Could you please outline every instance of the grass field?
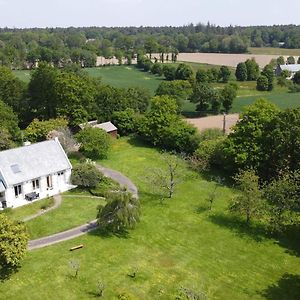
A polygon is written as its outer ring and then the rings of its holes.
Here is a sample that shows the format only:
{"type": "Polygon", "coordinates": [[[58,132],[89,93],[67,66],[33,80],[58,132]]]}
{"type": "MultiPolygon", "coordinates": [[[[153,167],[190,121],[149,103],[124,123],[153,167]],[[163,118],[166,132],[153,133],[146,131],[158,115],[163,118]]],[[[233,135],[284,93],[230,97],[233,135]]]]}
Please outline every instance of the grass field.
{"type": "Polygon", "coordinates": [[[104,200],[95,199],[73,196],[75,197],[64,197],[63,195],[63,200],[61,206],[54,210],[30,221],[26,222],[29,230],[30,238],[34,239],[63,231],[83,224],[96,218],[96,209],[99,204],[105,204],[104,200]]]}
{"type": "Polygon", "coordinates": [[[48,198],[46,199],[40,200],[32,202],[27,205],[18,208],[5,210],[2,212],[6,214],[10,217],[16,220],[22,220],[26,217],[33,215],[39,212],[44,206],[49,207],[53,206],[54,202],[53,198],[48,198]]]}
{"type": "Polygon", "coordinates": [[[257,47],[251,47],[247,49],[249,49],[249,53],[253,54],[264,55],[276,55],[281,56],[279,55],[288,56],[300,56],[300,49],[288,49],[282,48],[264,47],[259,48],[257,47]]]}
{"type": "Polygon", "coordinates": [[[161,165],[160,155],[154,148],[149,148],[130,140],[121,139],[116,142],[109,158],[101,163],[118,170],[130,177],[139,187],[142,206],[142,219],[137,228],[127,236],[102,236],[95,232],[66,242],[30,252],[26,258],[21,269],[9,280],[0,282],[0,291],[2,299],[93,299],[97,297],[96,285],[100,281],[104,283],[104,299],[118,299],[118,295],[125,293],[133,299],[176,299],[179,287],[183,287],[197,293],[204,293],[211,299],[299,299],[300,270],[299,265],[299,240],[274,240],[247,228],[242,225],[225,210],[228,201],[233,195],[234,191],[226,187],[219,187],[215,206],[210,213],[205,208],[207,195],[215,185],[185,168],[181,171],[189,178],[179,185],[173,199],[161,204],[158,198],[153,192],[145,178],[149,168],[161,165]],[[78,278],[74,278],[74,271],[68,265],[71,260],[79,262],[80,268],[78,278]],[[71,253],[68,248],[82,243],[84,248],[71,253]],[[127,275],[137,268],[137,274],[134,279],[127,275]]]}

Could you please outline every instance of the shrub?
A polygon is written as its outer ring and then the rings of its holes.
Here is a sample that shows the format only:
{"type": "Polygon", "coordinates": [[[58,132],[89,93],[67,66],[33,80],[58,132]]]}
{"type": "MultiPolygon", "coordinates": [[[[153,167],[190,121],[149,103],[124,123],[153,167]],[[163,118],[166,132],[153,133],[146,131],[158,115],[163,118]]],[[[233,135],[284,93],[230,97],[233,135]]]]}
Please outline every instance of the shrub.
{"type": "Polygon", "coordinates": [[[257,82],[256,89],[260,91],[267,91],[269,86],[268,78],[266,76],[262,75],[257,79],[257,82]]]}
{"type": "Polygon", "coordinates": [[[76,185],[81,188],[89,189],[89,190],[96,187],[103,178],[103,176],[101,172],[91,163],[90,163],[84,162],[86,163],[81,163],[74,166],[71,177],[71,180],[72,184],[76,185]]]}
{"type": "Polygon", "coordinates": [[[85,155],[90,158],[95,159],[99,159],[107,157],[108,152],[111,145],[111,136],[108,134],[103,130],[98,128],[86,127],[77,134],[76,137],[77,141],[81,144],[79,150],[85,155]]]}
{"type": "Polygon", "coordinates": [[[137,125],[137,116],[133,109],[127,109],[126,110],[118,112],[114,112],[112,116],[112,120],[115,125],[117,126],[118,130],[118,132],[122,135],[128,135],[134,133],[135,133],[137,125]]]}

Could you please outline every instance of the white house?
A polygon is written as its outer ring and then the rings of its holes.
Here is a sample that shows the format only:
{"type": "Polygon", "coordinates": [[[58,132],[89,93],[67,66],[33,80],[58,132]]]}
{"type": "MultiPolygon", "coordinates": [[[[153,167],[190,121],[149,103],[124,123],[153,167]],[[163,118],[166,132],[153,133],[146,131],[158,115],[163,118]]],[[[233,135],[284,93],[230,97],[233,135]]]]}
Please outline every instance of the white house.
{"type": "Polygon", "coordinates": [[[46,198],[73,188],[70,182],[71,171],[72,167],[68,158],[57,138],[55,139],[13,149],[2,151],[0,153],[0,208],[21,206],[27,204],[33,200],[46,198]]]}
{"type": "Polygon", "coordinates": [[[290,77],[286,78],[288,79],[292,79],[296,73],[296,72],[300,71],[300,64],[290,64],[286,65],[278,65],[275,72],[277,76],[280,76],[282,72],[282,71],[286,70],[286,71],[290,72],[290,77]]]}

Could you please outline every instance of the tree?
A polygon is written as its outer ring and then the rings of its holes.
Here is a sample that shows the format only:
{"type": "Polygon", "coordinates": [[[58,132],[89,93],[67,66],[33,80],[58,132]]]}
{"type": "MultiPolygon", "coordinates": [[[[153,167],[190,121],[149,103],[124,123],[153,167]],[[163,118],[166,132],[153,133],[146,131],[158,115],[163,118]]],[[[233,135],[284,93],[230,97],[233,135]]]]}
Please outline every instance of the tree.
{"type": "Polygon", "coordinates": [[[295,60],[294,56],[289,56],[287,59],[287,64],[295,64],[295,60]]]}
{"type": "Polygon", "coordinates": [[[6,104],[0,100],[0,130],[1,134],[0,136],[2,140],[1,142],[0,149],[1,150],[9,149],[21,140],[21,134],[20,130],[18,126],[18,119],[16,115],[14,113],[11,107],[6,104]]]}
{"type": "Polygon", "coordinates": [[[180,181],[180,169],[179,171],[180,163],[180,158],[174,154],[170,154],[166,152],[162,152],[161,158],[162,158],[160,167],[153,169],[149,171],[150,176],[146,176],[151,183],[154,189],[158,190],[161,194],[163,198],[166,196],[171,199],[175,191],[176,186],[180,181]]]}
{"type": "Polygon", "coordinates": [[[300,84],[300,71],[298,71],[298,73],[297,71],[293,77],[293,79],[292,79],[295,84],[300,84]]]}
{"type": "Polygon", "coordinates": [[[170,81],[175,80],[176,74],[176,68],[175,66],[166,64],[166,65],[163,66],[163,75],[165,76],[166,80],[170,81]]]}
{"type": "Polygon", "coordinates": [[[19,266],[27,251],[27,245],[29,238],[25,224],[21,222],[9,219],[5,214],[0,214],[0,270],[2,269],[8,271],[15,268],[19,266]]]}
{"type": "Polygon", "coordinates": [[[121,191],[116,192],[111,192],[107,197],[107,203],[104,207],[100,205],[98,209],[97,219],[97,223],[100,228],[105,231],[113,233],[122,233],[127,232],[128,229],[133,229],[140,220],[140,204],[138,198],[133,197],[130,193],[121,191]]]}
{"type": "Polygon", "coordinates": [[[114,112],[112,116],[112,120],[118,129],[118,133],[122,135],[128,135],[136,132],[137,128],[137,116],[134,110],[129,108],[127,110],[114,112]]]}
{"type": "Polygon", "coordinates": [[[266,76],[262,75],[257,79],[257,82],[256,89],[260,91],[267,91],[268,89],[269,84],[268,79],[266,76]]]}
{"type": "Polygon", "coordinates": [[[5,67],[0,67],[0,99],[14,110],[14,112],[20,115],[23,114],[26,109],[24,101],[26,88],[25,89],[25,84],[16,77],[12,72],[12,71],[5,67]]]}
{"type": "Polygon", "coordinates": [[[226,169],[233,173],[240,169],[255,169],[260,176],[266,159],[264,147],[271,147],[265,136],[267,126],[279,112],[279,109],[273,104],[263,99],[261,99],[256,101],[253,105],[249,106],[241,116],[239,122],[235,125],[233,130],[225,141],[223,149],[224,156],[223,160],[225,168],[226,169]]]}
{"type": "Polygon", "coordinates": [[[259,75],[259,66],[256,62],[254,58],[250,59],[247,59],[245,63],[247,71],[247,79],[248,81],[257,80],[257,79],[259,75]]]}
{"type": "Polygon", "coordinates": [[[242,62],[238,64],[236,70],[235,75],[238,81],[246,81],[247,79],[247,68],[245,63],[243,62],[242,62]]]}
{"type": "Polygon", "coordinates": [[[190,101],[197,104],[196,110],[199,111],[203,113],[207,111],[209,108],[214,102],[219,100],[219,95],[218,91],[217,91],[209,85],[204,83],[199,83],[194,86],[193,91],[190,97],[190,101]]]}
{"type": "Polygon", "coordinates": [[[208,82],[209,78],[208,77],[207,71],[204,69],[201,68],[197,70],[196,75],[196,79],[197,83],[199,82],[203,83],[208,82]]]}
{"type": "Polygon", "coordinates": [[[111,144],[111,136],[108,134],[103,130],[98,128],[94,128],[87,126],[76,135],[76,139],[80,144],[80,151],[85,155],[90,158],[95,159],[99,159],[107,157],[108,152],[111,144]]]}
{"type": "Polygon", "coordinates": [[[296,212],[299,210],[300,206],[299,197],[298,197],[300,190],[300,174],[298,170],[294,172],[288,172],[281,175],[277,178],[272,180],[264,189],[264,195],[269,205],[269,223],[272,231],[279,232],[283,230],[285,225],[292,225],[297,223],[297,216],[296,212]]]}
{"type": "Polygon", "coordinates": [[[250,169],[251,170],[245,170],[241,171],[234,177],[237,187],[240,191],[240,193],[231,203],[229,208],[233,212],[237,212],[241,214],[246,216],[246,223],[249,224],[253,217],[257,217],[257,216],[261,215],[263,206],[262,193],[259,187],[259,178],[256,174],[255,171],[250,169]]]}
{"type": "Polygon", "coordinates": [[[158,87],[155,93],[156,96],[160,96],[165,95],[169,96],[175,99],[178,106],[180,109],[182,106],[184,101],[186,101],[191,94],[192,90],[191,84],[187,81],[181,80],[175,80],[173,81],[162,81],[158,87]]]}
{"type": "Polygon", "coordinates": [[[28,91],[30,99],[29,105],[34,117],[37,117],[43,119],[56,118],[57,114],[56,108],[58,104],[54,95],[54,84],[55,80],[58,75],[58,70],[54,68],[48,64],[41,62],[37,69],[32,73],[30,83],[29,81],[28,91]]]}
{"type": "Polygon", "coordinates": [[[300,55],[297,60],[297,64],[300,64],[300,55]]]}
{"type": "Polygon", "coordinates": [[[227,83],[229,80],[231,73],[230,69],[226,66],[221,66],[219,73],[219,77],[222,82],[227,83]]]}
{"type": "Polygon", "coordinates": [[[66,128],[68,124],[67,120],[62,118],[59,118],[55,119],[50,119],[45,121],[41,121],[37,119],[34,119],[25,130],[25,139],[27,139],[32,142],[38,142],[46,140],[49,133],[54,130],[58,130],[64,128],[66,128]]]}
{"type": "Polygon", "coordinates": [[[222,102],[222,104],[226,112],[227,113],[228,113],[232,106],[233,102],[237,95],[237,85],[233,84],[228,84],[221,90],[221,94],[220,95],[222,102]]]}
{"type": "Polygon", "coordinates": [[[179,64],[176,70],[175,77],[175,79],[180,80],[192,80],[194,75],[193,69],[189,65],[181,63],[182,64],[179,64]]]}
{"type": "Polygon", "coordinates": [[[284,65],[285,64],[285,60],[283,56],[279,56],[276,61],[278,65],[284,65]]]}
{"type": "Polygon", "coordinates": [[[76,126],[79,124],[86,122],[89,118],[93,118],[95,115],[94,108],[95,110],[94,99],[96,92],[94,83],[91,79],[79,76],[75,74],[67,72],[62,72],[56,76],[54,83],[54,96],[57,107],[56,110],[58,116],[67,117],[71,126],[76,126]]]}
{"type": "Polygon", "coordinates": [[[97,169],[95,165],[89,162],[85,162],[85,163],[76,164],[73,169],[72,171],[71,180],[72,184],[77,185],[78,187],[90,190],[94,188],[99,184],[102,179],[103,181],[103,174],[97,169]]]}
{"type": "Polygon", "coordinates": [[[266,77],[268,80],[268,89],[266,90],[270,91],[273,90],[274,85],[273,84],[274,78],[274,74],[273,67],[270,65],[266,65],[263,70],[261,74],[263,75],[261,76],[266,76],[266,77]]]}

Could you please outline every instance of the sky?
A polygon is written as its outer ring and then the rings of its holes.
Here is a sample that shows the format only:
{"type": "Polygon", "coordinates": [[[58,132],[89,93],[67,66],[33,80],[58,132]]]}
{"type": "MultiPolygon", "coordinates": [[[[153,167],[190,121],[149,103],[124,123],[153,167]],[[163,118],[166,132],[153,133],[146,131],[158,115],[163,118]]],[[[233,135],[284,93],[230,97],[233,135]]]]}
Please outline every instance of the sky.
{"type": "Polygon", "coordinates": [[[173,26],[186,25],[190,23],[210,23],[222,26],[233,25],[262,25],[285,24],[300,24],[300,0],[183,0],[72,0],[0,0],[0,27],[20,28],[29,27],[68,27],[72,26],[76,27],[83,26],[159,26],[168,25],[173,26]]]}

